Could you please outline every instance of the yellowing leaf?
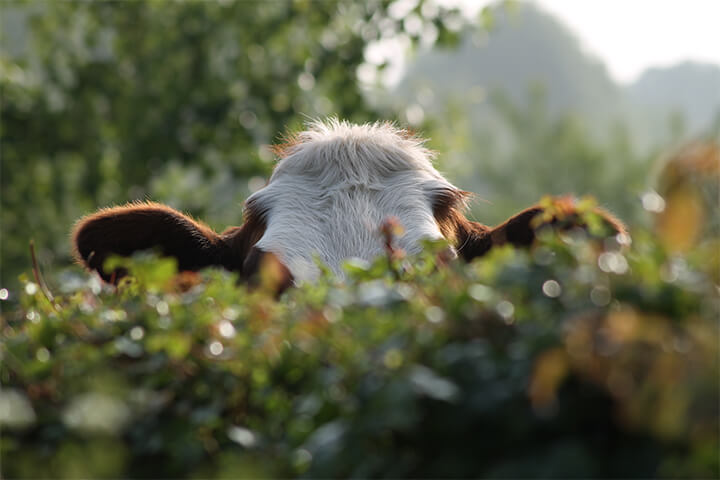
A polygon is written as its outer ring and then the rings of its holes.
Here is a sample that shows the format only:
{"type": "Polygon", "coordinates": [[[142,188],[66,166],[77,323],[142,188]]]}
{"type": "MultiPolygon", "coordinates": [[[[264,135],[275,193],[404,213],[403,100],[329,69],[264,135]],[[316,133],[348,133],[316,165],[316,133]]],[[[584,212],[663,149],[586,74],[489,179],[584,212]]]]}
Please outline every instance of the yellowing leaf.
{"type": "Polygon", "coordinates": [[[679,253],[688,251],[696,244],[705,222],[705,214],[699,193],[689,186],[684,186],[667,195],[666,200],[666,207],[663,212],[658,214],[656,225],[661,241],[669,251],[679,253]]]}
{"type": "Polygon", "coordinates": [[[537,359],[534,370],[529,389],[529,395],[534,408],[541,410],[550,406],[555,401],[557,389],[568,372],[568,361],[567,356],[564,350],[557,348],[545,352],[537,359]]]}

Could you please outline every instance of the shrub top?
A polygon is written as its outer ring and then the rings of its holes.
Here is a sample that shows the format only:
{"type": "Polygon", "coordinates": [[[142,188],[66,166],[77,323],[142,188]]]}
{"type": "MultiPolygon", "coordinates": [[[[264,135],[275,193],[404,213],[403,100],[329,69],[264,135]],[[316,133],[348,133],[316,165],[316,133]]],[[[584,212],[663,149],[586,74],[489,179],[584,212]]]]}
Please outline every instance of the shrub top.
{"type": "Polygon", "coordinates": [[[199,274],[176,274],[172,260],[140,255],[124,261],[132,274],[116,289],[75,271],[64,274],[52,302],[27,278],[17,311],[4,313],[0,405],[4,475],[8,477],[68,476],[81,477],[377,477],[718,476],[718,297],[707,246],[681,257],[668,255],[651,235],[638,231],[628,251],[604,250],[583,238],[546,235],[532,252],[502,249],[471,264],[436,264],[441,245],[430,245],[417,257],[388,256],[369,264],[349,260],[346,283],[337,283],[328,272],[315,284],[301,285],[276,298],[260,287],[250,291],[225,272],[210,269],[199,274]]]}

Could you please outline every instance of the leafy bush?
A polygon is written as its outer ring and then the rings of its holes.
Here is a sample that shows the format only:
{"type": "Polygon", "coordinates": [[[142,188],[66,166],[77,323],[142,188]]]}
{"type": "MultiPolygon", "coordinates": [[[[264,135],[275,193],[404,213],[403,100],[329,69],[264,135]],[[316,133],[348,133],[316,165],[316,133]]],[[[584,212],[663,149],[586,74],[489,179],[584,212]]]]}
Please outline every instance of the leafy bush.
{"type": "Polygon", "coordinates": [[[116,289],[85,275],[67,274],[59,296],[50,301],[38,284],[25,280],[20,311],[4,316],[0,408],[3,425],[2,454],[5,477],[378,477],[550,477],[652,477],[718,477],[718,298],[703,251],[670,257],[650,233],[636,231],[631,248],[605,251],[583,238],[548,235],[531,252],[502,249],[471,264],[438,262],[439,245],[428,245],[424,254],[410,259],[388,255],[371,264],[349,261],[344,284],[324,275],[317,284],[299,286],[276,299],[267,289],[274,279],[267,271],[256,290],[237,285],[235,276],[216,270],[177,275],[170,260],[139,255],[127,262],[133,274],[116,289]]]}

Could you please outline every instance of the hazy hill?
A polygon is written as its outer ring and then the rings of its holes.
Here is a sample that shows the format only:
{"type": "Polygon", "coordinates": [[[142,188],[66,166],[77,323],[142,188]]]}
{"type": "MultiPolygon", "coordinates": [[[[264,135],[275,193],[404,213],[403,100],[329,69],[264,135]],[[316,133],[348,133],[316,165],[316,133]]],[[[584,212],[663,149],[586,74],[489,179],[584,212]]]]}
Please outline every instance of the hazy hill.
{"type": "Polygon", "coordinates": [[[531,87],[540,85],[545,92],[547,105],[551,112],[573,112],[583,118],[586,124],[598,132],[606,131],[613,122],[621,121],[629,125],[638,146],[647,146],[667,138],[673,121],[687,137],[707,131],[720,111],[720,67],[689,62],[665,68],[654,68],[647,71],[633,84],[625,87],[614,83],[601,61],[583,51],[576,37],[558,20],[529,3],[519,3],[514,8],[496,7],[493,12],[494,25],[488,34],[469,33],[458,49],[436,49],[421,53],[410,63],[403,81],[392,91],[396,102],[418,101],[428,112],[442,113],[450,102],[467,106],[475,125],[491,126],[496,121],[486,100],[489,93],[501,91],[515,103],[521,105],[526,102],[531,87]]]}
{"type": "Polygon", "coordinates": [[[720,66],[693,62],[686,62],[672,66],[648,69],[644,72],[639,79],[626,89],[628,100],[637,108],[663,112],[675,112],[682,113],[685,119],[687,129],[692,132],[707,128],[715,119],[720,112],[720,66]]]}

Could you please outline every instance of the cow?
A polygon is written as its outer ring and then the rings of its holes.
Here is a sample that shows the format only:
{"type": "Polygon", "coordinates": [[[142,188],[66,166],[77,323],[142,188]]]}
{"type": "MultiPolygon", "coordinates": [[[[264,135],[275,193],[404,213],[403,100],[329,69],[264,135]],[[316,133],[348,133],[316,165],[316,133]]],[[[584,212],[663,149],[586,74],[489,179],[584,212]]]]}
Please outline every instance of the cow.
{"type": "MultiPolygon", "coordinates": [[[[138,202],[102,209],[79,220],[71,233],[74,255],[78,262],[99,274],[105,281],[115,281],[120,271],[103,271],[104,261],[111,255],[128,256],[137,251],[155,248],[163,255],[176,258],[179,271],[196,271],[213,265],[238,273],[241,279],[250,280],[267,258],[279,264],[286,278],[283,288],[299,282],[313,281],[320,272],[318,260],[339,276],[343,276],[342,263],[351,257],[370,261],[384,252],[384,241],[378,230],[388,218],[394,218],[404,228],[404,234],[396,239],[397,247],[410,254],[420,252],[424,240],[446,239],[451,256],[468,261],[484,255],[498,245],[531,246],[536,236],[536,229],[542,225],[568,225],[585,228],[582,218],[576,214],[573,200],[567,196],[559,201],[561,215],[538,205],[527,208],[495,227],[469,220],[464,213],[471,194],[454,186],[433,167],[434,153],[427,149],[423,139],[386,121],[360,125],[334,119],[310,122],[304,131],[288,136],[284,143],[273,148],[279,159],[266,186],[249,196],[244,204],[242,224],[218,234],[205,224],[165,205],[151,202],[138,202]]],[[[624,234],[624,225],[607,211],[595,208],[611,235],[624,234]]]]}

